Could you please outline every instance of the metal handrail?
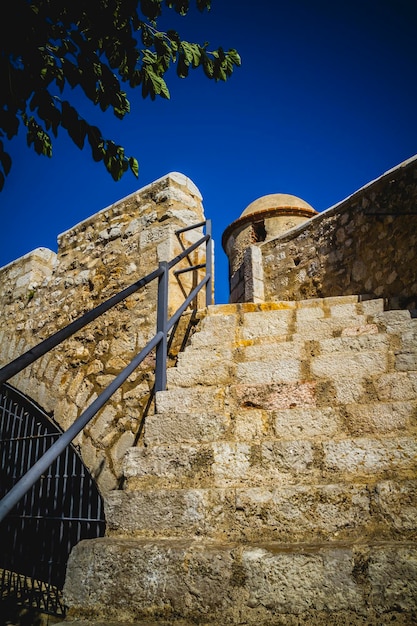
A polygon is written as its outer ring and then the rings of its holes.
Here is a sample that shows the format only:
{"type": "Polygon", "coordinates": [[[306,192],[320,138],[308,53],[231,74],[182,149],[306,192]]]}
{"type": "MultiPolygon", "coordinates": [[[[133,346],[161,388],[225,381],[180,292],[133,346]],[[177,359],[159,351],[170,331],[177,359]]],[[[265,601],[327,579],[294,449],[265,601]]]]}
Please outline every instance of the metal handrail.
{"type": "Polygon", "coordinates": [[[206,305],[211,304],[212,259],[211,248],[211,221],[207,220],[194,226],[184,228],[176,232],[183,232],[206,224],[206,235],[193,244],[170,262],[161,262],[156,270],[93,309],[48,338],[7,365],[0,369],[0,384],[19,372],[93,320],[142,287],[158,277],[157,324],[156,333],[146,345],[57,440],[0,501],[0,523],[46,470],[84,428],[154,348],[156,348],[155,383],[155,392],[166,389],[166,370],[168,334],[186,309],[206,284],[206,305]],[[168,320],[168,277],[170,269],[204,242],[206,242],[206,275],[191,292],[174,314],[168,320]]]}

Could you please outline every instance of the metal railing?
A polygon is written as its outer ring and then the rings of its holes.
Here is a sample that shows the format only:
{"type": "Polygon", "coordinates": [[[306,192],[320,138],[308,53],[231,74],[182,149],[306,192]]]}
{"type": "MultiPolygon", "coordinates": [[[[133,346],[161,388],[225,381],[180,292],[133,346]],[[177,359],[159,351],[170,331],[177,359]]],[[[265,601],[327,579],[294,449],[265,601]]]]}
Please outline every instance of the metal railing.
{"type": "Polygon", "coordinates": [[[212,246],[211,221],[207,220],[194,225],[177,230],[176,234],[181,242],[180,234],[196,228],[205,227],[205,234],[197,241],[185,249],[182,243],[183,251],[169,262],[161,262],[157,269],[78,318],[62,329],[58,331],[0,369],[0,384],[4,383],[78,331],[123,300],[154,280],[158,279],[157,312],[156,333],[145,346],[103,391],[30,469],[10,490],[0,502],[0,523],[13,508],[71,442],[84,428],[128,378],[152,350],[156,348],[155,383],[155,391],[165,390],[167,377],[166,372],[168,335],[181,316],[202,289],[206,286],[206,307],[212,303],[212,246]],[[205,268],[205,274],[201,281],[195,286],[175,313],[168,320],[168,287],[169,271],[185,258],[189,259],[189,255],[204,243],[206,248],[206,261],[202,264],[189,266],[175,271],[176,275],[205,268]]]}

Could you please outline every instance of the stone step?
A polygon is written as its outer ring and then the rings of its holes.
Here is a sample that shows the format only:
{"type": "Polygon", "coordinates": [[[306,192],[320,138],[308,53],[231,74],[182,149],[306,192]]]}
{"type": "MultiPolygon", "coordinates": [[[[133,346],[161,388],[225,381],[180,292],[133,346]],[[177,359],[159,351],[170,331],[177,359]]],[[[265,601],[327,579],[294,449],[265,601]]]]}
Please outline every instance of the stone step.
{"type": "Polygon", "coordinates": [[[314,544],[283,544],[278,542],[238,544],[197,539],[185,540],[174,539],[156,540],[105,537],[80,543],[74,547],[69,559],[63,598],[70,616],[109,623],[113,620],[136,623],[151,617],[174,624],[177,617],[197,624],[252,624],[268,626],[276,624],[307,624],[314,626],[333,623],[375,626],[395,620],[396,624],[412,624],[412,612],[416,606],[415,583],[417,576],[417,548],[411,543],[394,541],[377,543],[328,541],[314,544]],[[406,621],[401,621],[401,607],[404,607],[406,621]],[[286,621],[289,612],[297,621],[286,621]]]}
{"type": "Polygon", "coordinates": [[[366,482],[337,483],[301,485],[238,488],[152,489],[140,491],[113,491],[106,501],[106,534],[113,536],[118,535],[142,537],[179,537],[186,538],[202,536],[217,541],[248,541],[317,542],[326,536],[345,541],[358,536],[383,540],[395,538],[398,532],[412,540],[417,532],[417,480],[374,480],[371,475],[366,482]]]}
{"type": "Polygon", "coordinates": [[[281,487],[297,484],[309,484],[319,482],[324,479],[332,481],[360,479],[366,480],[371,476],[384,476],[391,471],[408,475],[417,469],[417,442],[414,437],[402,435],[380,437],[379,433],[365,436],[328,439],[324,441],[307,439],[282,440],[278,439],[263,440],[259,442],[242,442],[220,441],[211,443],[154,445],[150,447],[131,448],[127,451],[124,461],[124,472],[128,490],[145,489],[228,487],[281,487]]]}
{"type": "Polygon", "coordinates": [[[299,333],[301,337],[314,338],[322,336],[332,337],[346,328],[356,329],[357,334],[363,326],[365,333],[369,317],[383,314],[383,299],[358,302],[358,296],[346,296],[294,302],[267,303],[262,305],[250,304],[218,305],[208,307],[207,314],[200,323],[199,331],[194,334],[191,340],[191,348],[211,347],[216,344],[220,346],[227,342],[233,342],[237,333],[239,339],[249,341],[257,338],[270,337],[277,339],[299,333]]]}
{"type": "MultiPolygon", "coordinates": [[[[334,401],[331,405],[309,406],[294,406],[290,408],[278,408],[267,413],[259,409],[243,408],[228,414],[220,412],[214,413],[200,407],[200,411],[193,413],[166,412],[148,416],[146,422],[144,442],[149,455],[154,445],[168,445],[186,443],[197,445],[214,442],[241,442],[254,443],[269,439],[290,440],[302,438],[314,441],[353,436],[399,433],[412,428],[417,414],[417,404],[411,384],[406,385],[398,374],[379,387],[382,393],[391,394],[395,390],[396,398],[378,399],[378,386],[372,391],[369,386],[363,385],[361,390],[359,381],[346,380],[350,387],[345,386],[339,381],[338,393],[344,393],[344,402],[337,402],[333,395],[333,389],[331,396],[334,401]]],[[[414,381],[417,385],[417,373],[414,381]]]]}

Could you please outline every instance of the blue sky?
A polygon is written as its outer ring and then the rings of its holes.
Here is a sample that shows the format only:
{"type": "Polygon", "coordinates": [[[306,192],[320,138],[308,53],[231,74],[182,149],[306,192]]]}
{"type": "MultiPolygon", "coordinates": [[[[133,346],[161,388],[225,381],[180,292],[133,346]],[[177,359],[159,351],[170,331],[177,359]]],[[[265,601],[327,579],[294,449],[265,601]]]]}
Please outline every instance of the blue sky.
{"type": "Polygon", "coordinates": [[[13,166],[1,196],[0,267],[40,245],[56,251],[58,235],[80,221],[169,172],[178,171],[190,177],[202,193],[206,216],[212,219],[216,246],[216,301],[220,303],[228,300],[227,260],[221,248],[221,233],[254,199],[269,193],[290,193],[301,197],[321,212],[417,152],[417,0],[350,0],[343,2],[324,0],[212,0],[212,12],[201,14],[194,10],[183,19],[168,11],[164,26],[176,28],[188,40],[238,48],[243,64],[226,84],[208,81],[198,69],[185,80],[170,76],[171,100],[143,101],[139,94],[132,99],[132,113],[123,121],[90,108],[90,120],[139,159],[139,180],[128,173],[116,184],[101,165],[93,162],[88,148],[80,152],[62,132],[54,145],[53,159],[39,157],[26,148],[24,136],[10,143],[13,166]]]}

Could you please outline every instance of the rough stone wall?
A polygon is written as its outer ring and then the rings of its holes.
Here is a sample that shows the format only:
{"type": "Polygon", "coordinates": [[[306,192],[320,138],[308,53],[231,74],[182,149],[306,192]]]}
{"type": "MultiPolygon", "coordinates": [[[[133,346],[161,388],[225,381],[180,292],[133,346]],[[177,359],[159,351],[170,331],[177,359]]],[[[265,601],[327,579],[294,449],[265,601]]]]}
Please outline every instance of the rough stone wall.
{"type": "MultiPolygon", "coordinates": [[[[155,269],[160,261],[169,260],[182,251],[175,229],[200,222],[204,219],[200,193],[193,183],[182,174],[170,174],[96,214],[59,236],[57,254],[42,247],[0,269],[0,365],[4,365],[98,304],[155,269]]],[[[154,281],[78,333],[8,382],[40,404],[63,428],[67,428],[144,346],[155,331],[157,282],[154,281]]],[[[120,462],[126,449],[134,443],[145,406],[149,402],[153,379],[153,354],[129,379],[77,440],[84,460],[104,493],[115,486],[120,475],[120,462]]],[[[173,313],[195,280],[194,272],[176,278],[170,273],[169,310],[173,313]]],[[[202,228],[181,235],[186,245],[201,237],[202,232],[202,228]]],[[[191,263],[201,262],[203,251],[193,253],[191,263]]]]}
{"type": "Polygon", "coordinates": [[[417,158],[414,158],[381,176],[336,206],[316,216],[304,224],[273,240],[259,245],[262,251],[265,301],[294,300],[355,294],[367,294],[388,299],[392,308],[402,307],[417,308],[417,158]]]}

